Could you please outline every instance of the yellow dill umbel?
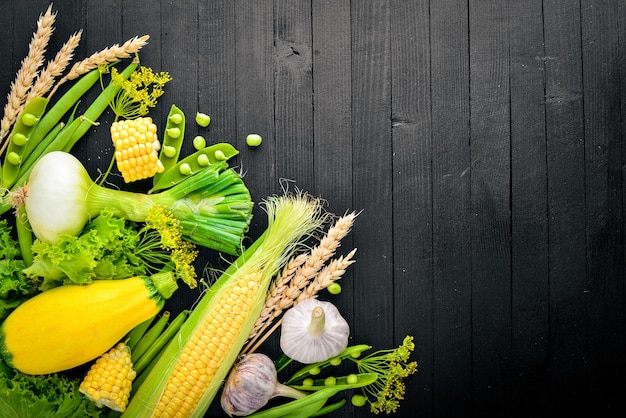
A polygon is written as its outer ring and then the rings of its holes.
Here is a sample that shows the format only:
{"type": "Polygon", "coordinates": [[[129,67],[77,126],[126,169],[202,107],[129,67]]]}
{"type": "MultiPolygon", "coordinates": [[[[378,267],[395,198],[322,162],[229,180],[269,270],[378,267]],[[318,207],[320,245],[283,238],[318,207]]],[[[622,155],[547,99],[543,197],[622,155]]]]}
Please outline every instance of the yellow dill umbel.
{"type": "Polygon", "coordinates": [[[164,168],[158,157],[158,151],[160,148],[160,143],[157,136],[157,127],[150,117],[142,117],[130,120],[120,120],[112,123],[110,130],[112,141],[115,147],[115,157],[118,169],[127,183],[152,177],[158,172],[163,172],[164,168]]]}

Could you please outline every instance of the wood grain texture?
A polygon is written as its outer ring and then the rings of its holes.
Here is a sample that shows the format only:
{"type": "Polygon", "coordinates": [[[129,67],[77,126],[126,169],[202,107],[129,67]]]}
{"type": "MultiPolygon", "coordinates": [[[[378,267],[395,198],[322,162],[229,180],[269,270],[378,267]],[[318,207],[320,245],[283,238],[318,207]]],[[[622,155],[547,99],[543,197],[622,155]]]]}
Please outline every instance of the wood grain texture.
{"type": "MultiPolygon", "coordinates": [[[[172,103],[186,112],[189,138],[201,133],[209,143],[230,142],[241,152],[233,161],[243,172],[256,204],[249,235],[256,238],[267,223],[261,200],[286,188],[299,188],[326,199],[328,209],[338,215],[359,211],[353,231],[338,250],[343,255],[356,246],[356,262],[342,279],[342,294],[320,296],[335,302],[351,325],[352,342],[387,348],[398,346],[405,335],[414,335],[419,372],[410,378],[397,417],[568,417],[590,408],[597,416],[622,416],[626,411],[624,375],[626,371],[625,207],[626,63],[626,6],[622,0],[287,0],[75,1],[54,2],[58,14],[51,49],[58,49],[75,30],[84,29],[77,59],[137,35],[150,34],[150,41],[140,54],[142,64],[174,76],[153,116],[161,127],[172,103]],[[193,118],[198,110],[213,118],[208,128],[197,127],[193,118]],[[264,137],[261,147],[247,147],[245,137],[254,132],[264,137]]],[[[0,99],[5,99],[39,17],[49,4],[46,0],[0,1],[0,99]]],[[[113,117],[108,111],[74,152],[86,161],[93,177],[107,167],[111,153],[108,127],[113,117]]],[[[209,278],[208,268],[224,268],[224,259],[204,250],[197,266],[209,278]]],[[[183,290],[167,305],[173,312],[188,307],[200,292],[183,290]]],[[[347,404],[331,417],[370,417],[368,410],[347,404]]],[[[272,355],[279,351],[276,337],[261,347],[272,355]]],[[[206,416],[222,416],[218,404],[206,416]]]]}

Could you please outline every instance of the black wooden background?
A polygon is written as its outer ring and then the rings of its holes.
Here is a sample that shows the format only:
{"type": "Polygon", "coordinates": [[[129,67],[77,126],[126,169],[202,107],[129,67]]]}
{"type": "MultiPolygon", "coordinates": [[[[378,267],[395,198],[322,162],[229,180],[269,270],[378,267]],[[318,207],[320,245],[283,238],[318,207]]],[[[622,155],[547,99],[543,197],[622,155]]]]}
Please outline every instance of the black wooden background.
{"type": "MultiPolygon", "coordinates": [[[[342,280],[344,292],[333,299],[351,324],[353,341],[381,348],[398,346],[405,335],[414,335],[419,372],[410,379],[398,417],[518,416],[525,417],[572,416],[586,408],[598,416],[616,416],[625,411],[626,323],[624,276],[624,143],[626,108],[626,2],[619,0],[274,0],[198,1],[58,0],[56,29],[51,50],[55,52],[73,31],[84,29],[77,59],[136,35],[150,34],[150,44],[141,51],[141,63],[174,76],[153,116],[160,122],[172,102],[192,116],[198,109],[212,115],[208,142],[231,141],[241,152],[236,161],[244,170],[255,202],[281,191],[281,180],[326,199],[332,212],[362,211],[341,251],[357,247],[357,261],[342,280]],[[260,148],[247,148],[244,137],[253,131],[265,139],[260,148]]],[[[44,0],[0,0],[0,97],[4,98],[28,46],[38,16],[49,4],[44,0]]],[[[107,128],[100,126],[77,149],[92,169],[105,169],[110,157],[107,128]]],[[[367,410],[345,407],[335,417],[369,417],[367,410]]],[[[258,235],[265,223],[259,211],[249,234],[258,235]]],[[[182,294],[173,309],[194,300],[182,294]]],[[[192,138],[198,127],[190,122],[187,133],[192,138]]],[[[275,340],[265,349],[276,350],[275,340]]]]}

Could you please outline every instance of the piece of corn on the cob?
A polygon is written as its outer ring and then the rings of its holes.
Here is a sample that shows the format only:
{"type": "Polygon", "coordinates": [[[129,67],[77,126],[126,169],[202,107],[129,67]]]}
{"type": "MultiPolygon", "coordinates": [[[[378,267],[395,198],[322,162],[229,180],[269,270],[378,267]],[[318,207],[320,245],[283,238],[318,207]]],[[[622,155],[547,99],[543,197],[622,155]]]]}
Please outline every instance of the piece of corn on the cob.
{"type": "Polygon", "coordinates": [[[95,363],[92,365],[79,387],[79,391],[92,401],[99,407],[105,406],[113,410],[123,412],[128,404],[133,381],[136,375],[131,360],[130,350],[125,343],[121,342],[97,359],[95,363]]]}
{"type": "Polygon", "coordinates": [[[152,177],[158,172],[163,172],[164,167],[158,156],[158,151],[160,148],[160,143],[157,136],[157,127],[150,117],[140,117],[132,120],[120,120],[112,123],[110,130],[112,141],[115,147],[115,156],[118,169],[122,175],[126,183],[152,177]]]}

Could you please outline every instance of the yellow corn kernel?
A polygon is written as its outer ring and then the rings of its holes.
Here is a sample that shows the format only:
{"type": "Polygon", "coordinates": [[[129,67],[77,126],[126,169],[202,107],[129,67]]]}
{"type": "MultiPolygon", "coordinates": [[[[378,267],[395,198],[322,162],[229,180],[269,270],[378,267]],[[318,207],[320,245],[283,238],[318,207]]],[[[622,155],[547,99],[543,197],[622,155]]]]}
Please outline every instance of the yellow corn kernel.
{"type": "Polygon", "coordinates": [[[234,284],[224,290],[215,305],[221,308],[210,311],[183,349],[169,380],[166,385],[155,411],[153,417],[189,417],[194,410],[234,343],[237,330],[241,329],[248,316],[233,314],[239,309],[243,312],[248,312],[252,310],[259,286],[261,273],[258,273],[259,278],[255,280],[251,278],[255,273],[242,279],[238,284],[234,284]],[[235,305],[227,305],[234,300],[238,301],[235,305]],[[182,405],[175,400],[183,399],[182,405]],[[229,312],[228,317],[224,317],[225,312],[229,312]],[[232,293],[236,289],[238,293],[232,293]]]}
{"type": "Polygon", "coordinates": [[[112,141],[116,148],[115,155],[118,169],[122,175],[126,183],[152,177],[157,173],[163,172],[164,168],[161,162],[158,158],[158,151],[160,148],[160,143],[157,136],[157,128],[150,117],[142,117],[130,120],[122,120],[112,123],[110,130],[112,141]]]}
{"type": "Polygon", "coordinates": [[[124,412],[129,400],[133,380],[136,375],[131,360],[130,350],[126,344],[121,342],[97,359],[91,367],[79,387],[79,391],[92,401],[99,407],[105,406],[113,410],[124,412]]]}

